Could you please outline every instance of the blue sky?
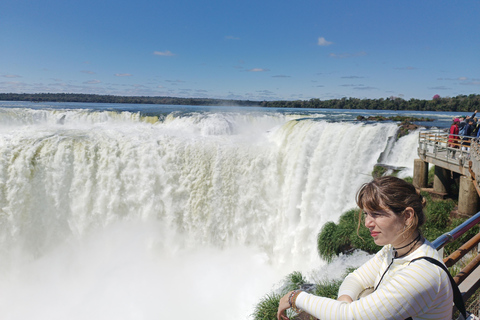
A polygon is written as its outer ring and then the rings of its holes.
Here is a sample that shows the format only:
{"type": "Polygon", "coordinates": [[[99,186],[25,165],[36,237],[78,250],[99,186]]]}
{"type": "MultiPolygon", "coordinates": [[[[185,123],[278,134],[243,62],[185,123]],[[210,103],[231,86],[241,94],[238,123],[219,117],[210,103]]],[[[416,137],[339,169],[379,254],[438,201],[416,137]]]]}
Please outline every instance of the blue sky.
{"type": "Polygon", "coordinates": [[[345,97],[370,98],[396,97],[430,99],[437,93],[441,97],[480,93],[480,0],[445,1],[441,0],[372,1],[248,0],[237,1],[189,0],[114,0],[77,1],[39,0],[1,0],[0,8],[0,92],[28,93],[51,92],[218,98],[260,100],[288,100],[318,98],[322,100],[345,97]]]}

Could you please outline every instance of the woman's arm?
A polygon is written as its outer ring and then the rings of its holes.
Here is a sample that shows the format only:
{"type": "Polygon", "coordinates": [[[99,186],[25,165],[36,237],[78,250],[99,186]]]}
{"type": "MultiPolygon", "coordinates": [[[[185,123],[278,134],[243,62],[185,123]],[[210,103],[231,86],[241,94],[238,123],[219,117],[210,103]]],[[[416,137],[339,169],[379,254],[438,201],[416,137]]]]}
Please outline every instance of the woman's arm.
{"type": "Polygon", "coordinates": [[[401,320],[426,313],[435,314],[437,319],[451,319],[452,303],[453,299],[449,281],[444,271],[430,263],[416,263],[404,268],[386,281],[374,292],[368,296],[351,303],[342,302],[305,293],[301,293],[295,301],[296,307],[322,320],[340,320],[387,319],[401,320]]]}
{"type": "MultiPolygon", "coordinates": [[[[375,281],[379,273],[383,272],[382,267],[383,263],[386,259],[389,248],[384,247],[381,251],[379,251],[376,255],[354,271],[347,276],[340,286],[338,294],[339,298],[343,296],[350,297],[352,301],[357,300],[359,295],[364,289],[369,288],[373,288],[375,284],[375,281]]],[[[348,302],[344,297],[342,300],[338,300],[348,302]]]]}

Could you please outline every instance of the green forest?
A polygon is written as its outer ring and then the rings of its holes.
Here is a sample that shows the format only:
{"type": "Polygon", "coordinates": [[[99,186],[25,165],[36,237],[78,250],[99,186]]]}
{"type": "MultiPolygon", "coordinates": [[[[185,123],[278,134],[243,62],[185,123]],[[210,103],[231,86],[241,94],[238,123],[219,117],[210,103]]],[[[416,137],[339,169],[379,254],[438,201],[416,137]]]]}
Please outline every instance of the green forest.
{"type": "Polygon", "coordinates": [[[397,97],[374,99],[343,98],[339,99],[322,100],[318,99],[287,101],[267,101],[233,100],[201,98],[158,97],[142,96],[123,96],[105,95],[62,93],[40,93],[30,94],[24,93],[20,94],[14,93],[0,93],[0,101],[22,101],[45,102],[73,102],[106,103],[147,104],[187,105],[210,106],[257,106],[271,108],[314,108],[350,109],[391,110],[436,111],[472,112],[480,108],[480,94],[460,95],[453,97],[441,97],[437,95],[431,100],[412,99],[408,100],[397,97]]]}
{"type": "Polygon", "coordinates": [[[21,101],[44,102],[75,102],[98,103],[112,103],[135,104],[157,104],[180,105],[218,106],[259,106],[260,102],[256,101],[240,100],[229,100],[202,98],[189,98],[167,97],[133,96],[123,96],[105,95],[85,94],[63,93],[40,93],[30,94],[24,93],[20,94],[12,93],[0,93],[0,101],[21,101]]]}
{"type": "Polygon", "coordinates": [[[348,98],[325,100],[313,99],[301,101],[302,100],[292,101],[263,101],[260,106],[279,108],[283,107],[292,108],[320,108],[343,109],[359,109],[382,110],[401,110],[424,111],[444,111],[467,112],[472,112],[477,109],[480,109],[480,95],[474,94],[467,95],[459,95],[455,97],[443,97],[436,96],[431,100],[425,100],[415,99],[405,100],[401,98],[395,97],[375,99],[368,99],[348,98]]]}

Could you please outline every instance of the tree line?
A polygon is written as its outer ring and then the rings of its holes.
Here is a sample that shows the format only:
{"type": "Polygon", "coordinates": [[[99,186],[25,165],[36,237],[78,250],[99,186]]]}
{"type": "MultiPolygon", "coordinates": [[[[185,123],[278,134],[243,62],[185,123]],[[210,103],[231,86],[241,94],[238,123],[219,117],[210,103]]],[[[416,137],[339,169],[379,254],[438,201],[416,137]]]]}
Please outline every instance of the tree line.
{"type": "Polygon", "coordinates": [[[471,112],[480,108],[480,95],[472,94],[468,95],[459,95],[455,97],[436,97],[431,100],[426,100],[414,99],[406,100],[396,97],[373,99],[346,98],[326,100],[313,99],[307,100],[285,101],[263,101],[260,106],[265,107],[280,108],[284,107],[291,108],[318,108],[341,109],[359,109],[382,110],[400,110],[423,111],[443,111],[466,112],[471,112]]]}
{"type": "Polygon", "coordinates": [[[436,95],[430,100],[413,99],[407,100],[397,97],[374,99],[343,98],[339,99],[322,100],[318,99],[287,101],[262,101],[197,98],[164,97],[146,96],[123,96],[67,93],[39,93],[31,94],[23,93],[19,94],[15,93],[0,93],[0,100],[7,101],[59,102],[80,102],[103,103],[148,104],[190,105],[201,106],[258,106],[270,108],[302,108],[355,109],[384,110],[438,111],[471,112],[480,108],[480,95],[476,94],[464,95],[459,95],[455,97],[440,97],[436,95]]]}
{"type": "Polygon", "coordinates": [[[23,93],[19,94],[13,93],[0,93],[0,101],[20,101],[43,102],[75,102],[98,103],[112,103],[135,104],[157,104],[180,105],[209,106],[259,106],[261,102],[246,100],[231,100],[221,99],[199,98],[160,97],[150,96],[124,96],[106,95],[86,94],[64,93],[37,93],[31,94],[23,93]]]}

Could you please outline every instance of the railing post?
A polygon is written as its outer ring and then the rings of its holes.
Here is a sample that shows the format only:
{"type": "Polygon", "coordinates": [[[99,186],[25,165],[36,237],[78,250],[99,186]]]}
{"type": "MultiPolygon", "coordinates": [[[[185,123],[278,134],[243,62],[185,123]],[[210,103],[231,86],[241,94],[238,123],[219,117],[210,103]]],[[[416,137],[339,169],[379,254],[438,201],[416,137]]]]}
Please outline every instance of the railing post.
{"type": "Polygon", "coordinates": [[[473,181],[470,177],[462,176],[460,178],[459,194],[458,201],[458,211],[463,214],[472,215],[477,212],[479,201],[479,196],[473,183],[473,181]]]}
{"type": "Polygon", "coordinates": [[[449,170],[446,169],[439,166],[435,166],[434,171],[435,169],[433,189],[436,193],[443,194],[448,194],[448,190],[451,183],[450,174],[449,170]]]}
{"type": "Polygon", "coordinates": [[[417,187],[418,188],[426,188],[428,185],[428,166],[429,166],[428,162],[426,162],[420,159],[414,159],[414,170],[413,185],[417,187]]]}

